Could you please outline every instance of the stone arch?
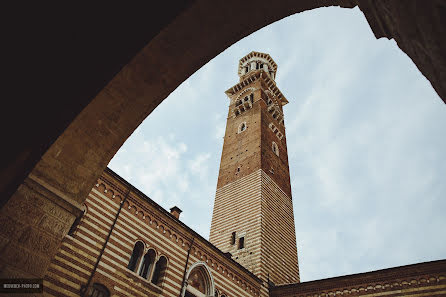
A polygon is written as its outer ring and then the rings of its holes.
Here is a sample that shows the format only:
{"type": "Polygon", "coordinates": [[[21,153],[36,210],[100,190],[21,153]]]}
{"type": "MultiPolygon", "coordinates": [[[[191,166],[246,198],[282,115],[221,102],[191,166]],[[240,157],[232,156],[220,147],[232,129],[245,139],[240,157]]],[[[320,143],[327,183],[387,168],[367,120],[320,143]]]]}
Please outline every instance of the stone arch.
{"type": "Polygon", "coordinates": [[[128,210],[129,210],[131,206],[129,202],[130,201],[127,201],[121,200],[121,203],[123,203],[123,209],[128,210]]]}
{"type": "Polygon", "coordinates": [[[120,204],[124,202],[124,198],[120,195],[115,195],[115,199],[116,198],[118,203],[120,204]]]}
{"type": "MultiPolygon", "coordinates": [[[[203,0],[196,0],[172,7],[168,5],[158,7],[157,13],[161,18],[134,17],[145,9],[123,5],[110,10],[108,14],[87,20],[75,28],[80,38],[53,56],[37,57],[33,60],[46,61],[46,69],[59,69],[60,57],[67,57],[62,71],[47,71],[55,74],[53,78],[29,76],[29,81],[20,81],[20,85],[34,84],[42,79],[41,88],[29,88],[33,92],[32,96],[24,96],[23,100],[9,100],[9,104],[18,104],[3,110],[6,122],[21,120],[21,125],[9,127],[5,137],[8,141],[7,153],[0,155],[2,165],[0,184],[0,202],[2,206],[10,199],[23,199],[18,185],[35,182],[64,195],[59,195],[60,204],[67,204],[74,219],[79,212],[80,207],[97,179],[118,149],[136,128],[174,89],[199,68],[236,41],[269,24],[290,15],[323,6],[320,1],[304,1],[273,2],[264,0],[226,1],[219,4],[203,0]],[[97,38],[97,29],[104,25],[121,27],[106,31],[115,33],[132,31],[130,39],[117,46],[111,46],[106,42],[117,38],[97,38]],[[120,15],[123,9],[129,12],[129,21],[116,24],[114,14],[120,15]],[[256,16],[246,23],[243,16],[247,10],[256,16]],[[33,111],[23,115],[23,104],[33,111]],[[88,39],[90,51],[81,50],[88,39]],[[143,25],[135,26],[135,22],[150,22],[143,25]],[[62,94],[64,105],[58,104],[62,94]],[[268,13],[264,13],[264,7],[268,7],[268,13]],[[82,67],[76,65],[81,60],[82,67]]],[[[443,70],[446,66],[445,28],[441,25],[446,13],[437,1],[423,1],[424,8],[421,13],[412,2],[402,6],[359,0],[328,0],[323,5],[350,8],[357,6],[362,10],[376,37],[395,38],[398,45],[414,62],[431,83],[441,98],[446,101],[446,81],[443,70]]],[[[58,42],[57,33],[65,26],[70,33],[73,19],[67,18],[58,23],[57,31],[39,30],[47,36],[39,47],[62,48],[50,42],[58,42]]],[[[23,228],[31,227],[33,218],[22,222],[23,228]]],[[[32,30],[38,30],[39,22],[35,22],[27,34],[33,34],[32,30]]],[[[44,13],[36,13],[40,18],[53,17],[44,13]]],[[[35,51],[52,56],[54,51],[35,51]]],[[[46,255],[51,259],[57,250],[53,250],[46,255]]],[[[20,222],[10,221],[15,226],[20,222]]],[[[79,11],[90,11],[90,7],[79,11]]],[[[23,252],[33,256],[23,248],[23,252]]],[[[37,229],[37,233],[45,231],[37,229]]]]}
{"type": "Polygon", "coordinates": [[[135,212],[136,217],[142,220],[143,220],[144,216],[145,218],[144,211],[140,210],[137,210],[136,214],[135,212]]]}
{"type": "Polygon", "coordinates": [[[256,88],[252,87],[249,87],[244,90],[235,98],[233,102],[234,102],[240,99],[240,98],[245,96],[248,95],[252,94],[255,90],[256,92],[256,88]]]}
{"type": "Polygon", "coordinates": [[[272,150],[278,157],[279,155],[279,148],[276,142],[273,141],[272,144],[272,150]]]}
{"type": "Polygon", "coordinates": [[[113,198],[115,194],[114,190],[113,190],[109,188],[108,190],[107,188],[106,196],[111,199],[113,199],[113,198]]]}
{"type": "Polygon", "coordinates": [[[128,210],[131,214],[136,216],[137,215],[137,211],[138,211],[136,206],[131,204],[129,204],[128,209],[128,210]]]}
{"type": "Polygon", "coordinates": [[[144,242],[140,240],[136,240],[133,248],[129,258],[129,262],[127,266],[127,268],[134,272],[137,271],[140,265],[141,259],[143,256],[146,249],[146,246],[144,242]]]}
{"type": "Polygon", "coordinates": [[[200,261],[195,263],[191,266],[186,274],[185,278],[186,280],[186,284],[183,288],[181,296],[185,296],[186,290],[197,290],[204,294],[208,296],[212,296],[214,294],[215,290],[214,280],[211,271],[204,261],[200,261]]]}
{"type": "Polygon", "coordinates": [[[162,224],[161,223],[158,227],[160,233],[161,232],[163,235],[166,231],[165,226],[162,224]]]}
{"type": "Polygon", "coordinates": [[[138,274],[142,277],[146,279],[149,279],[153,270],[153,268],[157,255],[156,250],[153,248],[148,248],[144,255],[143,256],[138,269],[138,274]]]}
{"type": "Polygon", "coordinates": [[[151,280],[152,283],[158,286],[162,285],[166,276],[169,263],[168,258],[164,255],[160,255],[157,260],[153,269],[151,280]]]}
{"type": "Polygon", "coordinates": [[[103,183],[101,183],[97,185],[97,189],[100,193],[104,193],[104,192],[106,189],[106,185],[103,183]]]}
{"type": "Polygon", "coordinates": [[[241,122],[238,127],[238,131],[237,133],[239,134],[243,132],[247,129],[247,125],[246,121],[242,122],[241,122]]]}

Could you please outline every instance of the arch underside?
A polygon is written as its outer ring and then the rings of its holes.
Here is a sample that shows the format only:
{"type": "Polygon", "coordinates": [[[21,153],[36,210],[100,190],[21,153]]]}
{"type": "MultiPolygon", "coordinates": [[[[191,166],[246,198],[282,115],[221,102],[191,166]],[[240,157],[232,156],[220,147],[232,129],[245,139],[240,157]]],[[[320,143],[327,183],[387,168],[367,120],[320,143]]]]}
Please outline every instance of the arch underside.
{"type": "MultiPolygon", "coordinates": [[[[2,166],[0,186],[1,218],[18,232],[25,230],[34,234],[44,234],[53,245],[51,250],[44,255],[24,247],[17,239],[8,238],[5,244],[1,276],[27,276],[42,277],[62,238],[81,211],[81,206],[95,182],[119,148],[144,119],[180,84],[199,68],[232,44],[262,27],[292,14],[324,6],[360,7],[376,37],[394,38],[399,46],[414,62],[420,70],[430,81],[440,97],[446,100],[446,27],[442,21],[446,16],[446,6],[439,1],[418,2],[409,0],[399,4],[389,1],[354,0],[324,1],[231,1],[219,2],[198,0],[184,2],[183,6],[170,7],[166,4],[155,8],[144,9],[127,4],[111,7],[107,15],[98,13],[89,18],[84,18],[82,27],[75,19],[58,20],[58,30],[65,29],[67,42],[62,47],[58,32],[40,28],[37,21],[35,30],[40,29],[41,46],[49,49],[35,60],[44,60],[50,75],[29,77],[29,82],[22,79],[21,84],[31,86],[37,82],[41,88],[29,88],[34,94],[11,103],[13,107],[4,109],[6,122],[15,123],[19,118],[23,126],[6,125],[7,152],[1,156],[2,166]],[[40,270],[14,263],[18,251],[25,257],[38,259],[40,270]],[[50,210],[58,214],[58,224],[36,225],[50,210]],[[25,202],[40,210],[25,214],[19,214],[25,202]],[[151,12],[150,17],[144,16],[140,11],[151,12]],[[246,22],[246,12],[249,12],[250,21],[246,22]]],[[[80,12],[91,11],[91,7],[78,7],[80,12]]],[[[44,13],[38,16],[45,19],[44,13]]]]}

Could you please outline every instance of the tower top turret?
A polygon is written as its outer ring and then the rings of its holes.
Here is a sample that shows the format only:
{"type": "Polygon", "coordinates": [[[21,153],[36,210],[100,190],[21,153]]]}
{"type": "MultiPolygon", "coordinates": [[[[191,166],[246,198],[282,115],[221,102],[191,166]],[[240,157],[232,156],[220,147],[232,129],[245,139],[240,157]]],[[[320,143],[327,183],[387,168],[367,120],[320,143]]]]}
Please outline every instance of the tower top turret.
{"type": "Polygon", "coordinates": [[[240,59],[238,69],[238,74],[240,78],[240,81],[244,80],[245,76],[250,72],[262,69],[266,73],[270,76],[272,80],[275,80],[275,76],[277,71],[277,65],[270,55],[263,53],[253,51],[240,59]]]}

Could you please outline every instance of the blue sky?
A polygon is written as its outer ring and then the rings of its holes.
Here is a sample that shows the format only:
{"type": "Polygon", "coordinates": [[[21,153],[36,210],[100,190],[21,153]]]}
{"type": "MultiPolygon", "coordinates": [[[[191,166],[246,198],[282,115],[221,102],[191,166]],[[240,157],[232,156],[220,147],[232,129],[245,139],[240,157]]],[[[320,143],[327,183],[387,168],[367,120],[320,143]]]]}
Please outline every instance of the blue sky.
{"type": "Polygon", "coordinates": [[[238,82],[237,70],[238,60],[253,50],[270,54],[278,65],[277,84],[290,103],[284,107],[301,281],[306,281],[446,258],[446,184],[444,180],[446,173],[446,106],[414,64],[397,46],[393,40],[376,40],[360,9],[321,8],[288,17],[256,32],[231,46],[200,69],[184,82],[143,122],[122,147],[109,164],[111,168],[166,209],[176,205],[183,210],[180,220],[208,239],[229,99],[223,92],[238,82]]]}

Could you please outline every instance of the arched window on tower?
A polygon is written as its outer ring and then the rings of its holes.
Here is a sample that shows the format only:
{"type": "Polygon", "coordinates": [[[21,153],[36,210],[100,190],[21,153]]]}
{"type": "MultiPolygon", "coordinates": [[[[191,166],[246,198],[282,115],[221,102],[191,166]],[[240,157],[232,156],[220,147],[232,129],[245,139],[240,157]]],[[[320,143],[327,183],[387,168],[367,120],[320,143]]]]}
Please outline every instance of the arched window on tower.
{"type": "Polygon", "coordinates": [[[166,273],[167,267],[167,258],[163,256],[161,256],[158,260],[155,266],[151,282],[156,285],[160,287],[162,283],[166,273]]]}
{"type": "Polygon", "coordinates": [[[279,152],[278,145],[274,142],[272,142],[272,149],[274,153],[278,156],[279,156],[279,152]]]}
{"type": "Polygon", "coordinates": [[[141,241],[137,241],[135,245],[131,256],[129,261],[128,268],[129,269],[133,271],[135,271],[137,267],[137,263],[138,265],[144,249],[144,246],[142,242],[141,241]]]}
{"type": "Polygon", "coordinates": [[[139,272],[139,275],[144,278],[147,279],[149,278],[151,271],[152,270],[156,255],[155,251],[152,249],[150,249],[145,255],[142,261],[139,272]]]}
{"type": "Polygon", "coordinates": [[[110,296],[110,292],[109,291],[104,285],[98,283],[94,283],[88,290],[86,296],[89,297],[108,297],[110,296]]]}
{"type": "Polygon", "coordinates": [[[238,129],[238,133],[240,133],[246,130],[247,127],[246,122],[243,122],[239,125],[238,129]]]}

